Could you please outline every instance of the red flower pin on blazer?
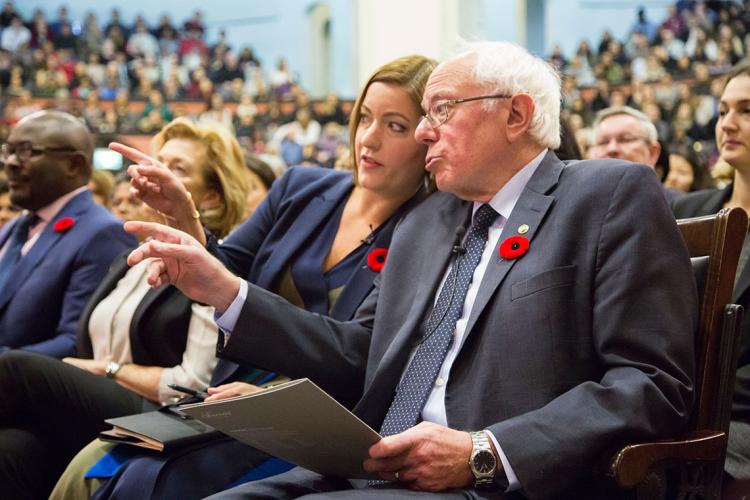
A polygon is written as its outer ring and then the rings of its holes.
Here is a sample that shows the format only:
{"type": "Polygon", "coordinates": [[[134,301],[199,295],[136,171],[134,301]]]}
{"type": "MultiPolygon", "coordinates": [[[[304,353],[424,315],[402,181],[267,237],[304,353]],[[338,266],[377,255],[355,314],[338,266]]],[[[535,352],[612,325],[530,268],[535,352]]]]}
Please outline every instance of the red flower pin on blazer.
{"type": "Polygon", "coordinates": [[[500,257],[506,260],[512,260],[523,256],[529,248],[529,241],[526,237],[516,235],[506,238],[499,247],[498,252],[500,257]]]}
{"type": "Polygon", "coordinates": [[[63,217],[55,222],[53,226],[53,230],[59,233],[64,232],[68,230],[74,226],[76,221],[71,217],[63,217]]]}
{"type": "Polygon", "coordinates": [[[370,269],[375,272],[380,272],[383,268],[385,264],[388,252],[388,248],[374,248],[368,255],[367,260],[367,264],[370,269]]]}

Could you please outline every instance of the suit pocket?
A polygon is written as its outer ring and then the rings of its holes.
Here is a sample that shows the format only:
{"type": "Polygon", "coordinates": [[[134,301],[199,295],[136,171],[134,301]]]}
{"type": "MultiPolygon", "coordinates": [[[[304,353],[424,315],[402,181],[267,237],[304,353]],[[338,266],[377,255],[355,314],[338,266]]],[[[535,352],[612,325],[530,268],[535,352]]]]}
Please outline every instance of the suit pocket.
{"type": "Polygon", "coordinates": [[[547,289],[565,286],[574,283],[577,265],[569,265],[555,268],[545,271],[523,281],[511,285],[511,300],[513,301],[547,289]]]}

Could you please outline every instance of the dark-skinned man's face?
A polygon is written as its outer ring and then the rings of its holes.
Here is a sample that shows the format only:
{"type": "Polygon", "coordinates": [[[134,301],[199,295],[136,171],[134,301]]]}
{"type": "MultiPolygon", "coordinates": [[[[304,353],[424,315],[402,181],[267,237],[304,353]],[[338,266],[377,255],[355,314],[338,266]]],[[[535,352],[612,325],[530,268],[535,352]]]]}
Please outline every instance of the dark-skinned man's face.
{"type": "Polygon", "coordinates": [[[11,201],[18,206],[31,210],[36,210],[48,205],[56,199],[72,190],[73,185],[72,180],[76,175],[74,161],[77,154],[72,142],[66,139],[64,132],[54,130],[50,126],[33,121],[26,123],[22,122],[11,131],[7,144],[15,152],[6,158],[5,167],[10,189],[11,201]]]}

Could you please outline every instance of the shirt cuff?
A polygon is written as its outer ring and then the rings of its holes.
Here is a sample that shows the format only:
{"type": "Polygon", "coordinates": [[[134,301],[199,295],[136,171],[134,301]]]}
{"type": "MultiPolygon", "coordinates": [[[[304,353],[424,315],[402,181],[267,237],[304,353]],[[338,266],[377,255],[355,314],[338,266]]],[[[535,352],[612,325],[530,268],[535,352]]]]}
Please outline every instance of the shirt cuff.
{"type": "Polygon", "coordinates": [[[518,490],[522,487],[521,486],[516,475],[513,470],[504,452],[492,432],[487,429],[485,430],[494,444],[496,450],[498,454],[503,467],[503,471],[507,477],[508,485],[507,492],[518,490]]]}
{"type": "Polygon", "coordinates": [[[214,317],[217,324],[225,334],[225,342],[236,326],[238,320],[244,304],[247,298],[248,288],[248,283],[241,278],[240,283],[239,291],[237,296],[223,314],[215,313],[214,317]]]}

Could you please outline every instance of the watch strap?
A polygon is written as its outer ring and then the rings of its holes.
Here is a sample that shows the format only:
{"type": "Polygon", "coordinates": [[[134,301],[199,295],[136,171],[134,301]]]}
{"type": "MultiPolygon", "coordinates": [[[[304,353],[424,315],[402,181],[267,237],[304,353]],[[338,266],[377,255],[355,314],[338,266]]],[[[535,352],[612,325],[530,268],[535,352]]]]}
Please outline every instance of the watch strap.
{"type": "Polygon", "coordinates": [[[470,468],[475,478],[475,487],[480,488],[484,488],[493,485],[495,473],[498,471],[498,460],[494,453],[488,436],[485,431],[470,432],[472,443],[472,450],[469,462],[470,468]],[[475,456],[480,453],[487,453],[491,454],[495,462],[493,470],[487,473],[482,473],[476,470],[473,461],[475,456]]]}

